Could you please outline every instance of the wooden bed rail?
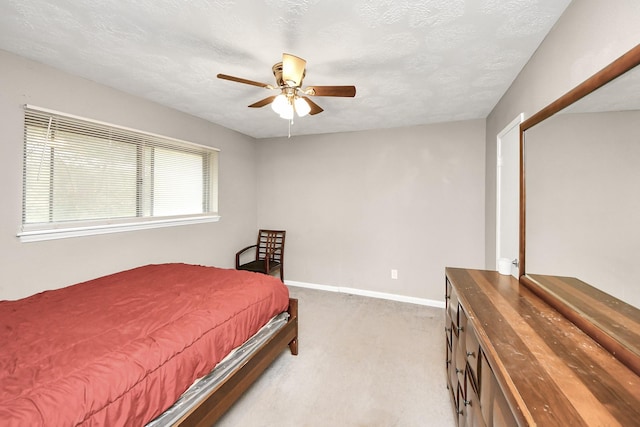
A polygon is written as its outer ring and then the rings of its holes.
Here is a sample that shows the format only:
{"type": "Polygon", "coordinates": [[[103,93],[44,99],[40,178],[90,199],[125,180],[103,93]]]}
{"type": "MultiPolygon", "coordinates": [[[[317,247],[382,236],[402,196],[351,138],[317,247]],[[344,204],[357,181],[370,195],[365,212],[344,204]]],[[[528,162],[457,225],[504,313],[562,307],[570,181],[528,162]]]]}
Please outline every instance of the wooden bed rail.
{"type": "Polygon", "coordinates": [[[173,426],[188,427],[210,427],[226,412],[271,364],[280,354],[288,346],[293,355],[298,355],[298,300],[290,297],[288,312],[290,316],[286,324],[256,351],[243,365],[239,367],[223,382],[206,397],[198,406],[194,408],[173,426]]]}
{"type": "Polygon", "coordinates": [[[292,355],[298,355],[298,330],[297,332],[298,326],[298,300],[290,298],[289,303],[288,313],[290,314],[290,319],[295,318],[295,336],[288,344],[292,355]]]}

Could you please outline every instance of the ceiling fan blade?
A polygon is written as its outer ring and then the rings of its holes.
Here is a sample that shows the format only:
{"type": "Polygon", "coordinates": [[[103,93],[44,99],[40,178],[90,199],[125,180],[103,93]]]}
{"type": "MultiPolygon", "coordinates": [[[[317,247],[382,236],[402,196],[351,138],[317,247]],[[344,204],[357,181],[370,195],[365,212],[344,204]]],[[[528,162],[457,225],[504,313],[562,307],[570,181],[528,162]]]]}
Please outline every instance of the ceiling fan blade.
{"type": "Polygon", "coordinates": [[[259,108],[269,104],[277,97],[275,96],[271,96],[256,102],[248,106],[248,107],[255,108],[259,108]]]}
{"type": "Polygon", "coordinates": [[[310,115],[314,115],[320,113],[324,110],[318,105],[310,99],[307,97],[301,97],[308,103],[311,109],[309,113],[310,115]]]}
{"type": "Polygon", "coordinates": [[[312,96],[323,96],[346,97],[354,97],[356,93],[356,89],[355,86],[310,86],[304,90],[304,94],[305,93],[312,96]]]}
{"type": "Polygon", "coordinates": [[[222,74],[217,74],[218,78],[232,81],[247,84],[265,88],[272,88],[272,86],[268,84],[263,83],[245,79],[228,75],[222,74]]]}
{"type": "Polygon", "coordinates": [[[293,55],[285,53],[283,53],[283,58],[282,65],[283,63],[282,79],[287,86],[292,87],[297,87],[301,86],[305,73],[306,61],[303,59],[293,55]]]}

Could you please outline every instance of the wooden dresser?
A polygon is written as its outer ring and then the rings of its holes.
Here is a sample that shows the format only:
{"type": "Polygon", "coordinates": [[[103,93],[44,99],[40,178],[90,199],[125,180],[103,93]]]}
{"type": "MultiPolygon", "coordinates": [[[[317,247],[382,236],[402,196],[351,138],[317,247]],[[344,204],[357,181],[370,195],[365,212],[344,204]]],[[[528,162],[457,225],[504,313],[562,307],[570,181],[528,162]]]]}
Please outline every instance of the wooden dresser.
{"type": "Polygon", "coordinates": [[[448,386],[459,426],[489,427],[496,426],[640,426],[640,377],[623,364],[571,322],[511,276],[504,276],[492,271],[446,268],[446,363],[448,386]]]}

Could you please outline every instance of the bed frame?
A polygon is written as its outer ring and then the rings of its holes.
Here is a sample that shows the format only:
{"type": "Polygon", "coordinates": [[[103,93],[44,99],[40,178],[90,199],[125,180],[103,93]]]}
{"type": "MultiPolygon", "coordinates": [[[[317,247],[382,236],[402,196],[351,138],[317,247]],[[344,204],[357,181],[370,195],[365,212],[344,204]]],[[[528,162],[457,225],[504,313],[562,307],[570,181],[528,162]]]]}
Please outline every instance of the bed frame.
{"type": "Polygon", "coordinates": [[[292,355],[298,355],[298,300],[290,297],[288,312],[290,316],[287,323],[266,342],[249,358],[245,364],[239,367],[225,380],[207,395],[201,403],[193,408],[178,421],[173,426],[188,427],[210,427],[239,399],[244,392],[279,355],[288,346],[292,355]]]}

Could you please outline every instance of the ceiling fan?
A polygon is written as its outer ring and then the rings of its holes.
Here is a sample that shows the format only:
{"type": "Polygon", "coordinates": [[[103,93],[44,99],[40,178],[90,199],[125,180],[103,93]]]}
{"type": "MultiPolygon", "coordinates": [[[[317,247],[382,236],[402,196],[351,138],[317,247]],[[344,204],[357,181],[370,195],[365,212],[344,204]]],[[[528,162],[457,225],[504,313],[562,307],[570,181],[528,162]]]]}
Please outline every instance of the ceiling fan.
{"type": "Polygon", "coordinates": [[[282,61],[273,65],[272,70],[276,81],[276,85],[267,84],[219,73],[218,78],[256,86],[272,90],[279,90],[280,94],[267,97],[248,106],[252,108],[259,108],[271,104],[274,111],[279,114],[282,119],[293,120],[294,112],[300,117],[308,114],[313,115],[321,113],[323,109],[308,97],[313,96],[354,97],[356,92],[355,86],[310,86],[302,89],[302,82],[306,74],[306,61],[294,55],[283,53],[282,61]]]}

